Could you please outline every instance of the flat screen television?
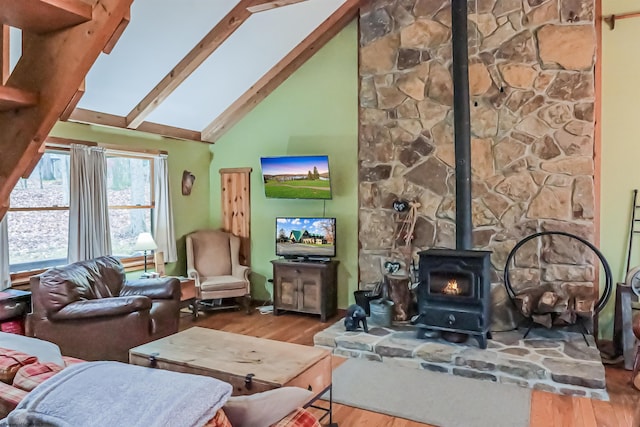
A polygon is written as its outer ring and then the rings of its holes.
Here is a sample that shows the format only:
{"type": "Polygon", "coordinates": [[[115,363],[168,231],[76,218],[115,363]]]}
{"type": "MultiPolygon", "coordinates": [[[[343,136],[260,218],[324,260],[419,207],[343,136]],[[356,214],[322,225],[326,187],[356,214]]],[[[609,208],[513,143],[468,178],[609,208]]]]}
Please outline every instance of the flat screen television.
{"type": "Polygon", "coordinates": [[[276,220],[276,255],[291,259],[300,258],[314,260],[314,259],[323,260],[336,256],[336,218],[291,217],[278,217],[276,220]]]}
{"type": "Polygon", "coordinates": [[[311,155],[304,156],[261,157],[261,166],[266,198],[311,199],[332,199],[328,155],[311,155]]]}

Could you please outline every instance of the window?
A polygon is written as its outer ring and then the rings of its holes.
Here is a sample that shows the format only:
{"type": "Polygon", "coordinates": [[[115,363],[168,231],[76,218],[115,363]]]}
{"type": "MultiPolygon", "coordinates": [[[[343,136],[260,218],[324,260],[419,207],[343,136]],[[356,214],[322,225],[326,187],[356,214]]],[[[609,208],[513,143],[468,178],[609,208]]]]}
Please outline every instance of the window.
{"type": "Polygon", "coordinates": [[[150,158],[132,157],[126,157],[109,155],[107,159],[107,195],[109,206],[109,221],[111,230],[112,250],[113,255],[125,257],[143,254],[132,251],[138,235],[142,232],[151,232],[152,205],[152,162],[150,158]]]}
{"type": "MultiPolygon", "coordinates": [[[[9,247],[10,269],[12,273],[67,264],[69,209],[69,193],[70,153],[63,151],[46,151],[29,177],[20,179],[10,196],[10,208],[7,214],[9,234],[9,247]]],[[[143,255],[132,250],[138,233],[152,230],[153,186],[153,163],[151,157],[107,150],[107,193],[113,254],[122,258],[143,255]]]]}

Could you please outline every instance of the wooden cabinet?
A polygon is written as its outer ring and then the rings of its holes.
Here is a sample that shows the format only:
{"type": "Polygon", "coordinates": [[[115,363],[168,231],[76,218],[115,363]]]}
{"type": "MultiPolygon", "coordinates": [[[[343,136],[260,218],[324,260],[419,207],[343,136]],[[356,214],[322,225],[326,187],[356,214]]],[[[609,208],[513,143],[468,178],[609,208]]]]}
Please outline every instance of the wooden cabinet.
{"type": "Polygon", "coordinates": [[[313,262],[282,260],[273,260],[274,306],[274,314],[278,315],[282,311],[291,311],[315,314],[319,314],[323,323],[337,312],[337,266],[339,262],[334,260],[326,262],[313,262]]]}

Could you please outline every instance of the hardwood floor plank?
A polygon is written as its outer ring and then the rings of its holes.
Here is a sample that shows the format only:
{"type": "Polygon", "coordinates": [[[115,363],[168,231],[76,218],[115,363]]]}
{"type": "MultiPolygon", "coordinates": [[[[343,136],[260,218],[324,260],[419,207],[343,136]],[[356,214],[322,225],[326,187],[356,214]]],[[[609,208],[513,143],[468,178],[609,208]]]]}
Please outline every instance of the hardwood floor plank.
{"type": "MultiPolygon", "coordinates": [[[[576,397],[565,396],[534,390],[532,394],[530,421],[530,427],[640,427],[640,392],[632,388],[629,382],[630,373],[626,370],[606,366],[607,388],[611,400],[608,402],[576,397]]],[[[338,315],[322,324],[317,317],[291,313],[284,314],[280,316],[253,314],[248,316],[242,311],[221,311],[204,313],[195,321],[189,316],[180,317],[180,330],[194,326],[198,326],[306,345],[313,345],[313,335],[338,321],[343,314],[338,315]]],[[[334,404],[333,421],[344,427],[437,427],[421,423],[338,404],[334,404]]],[[[333,355],[332,364],[334,369],[347,359],[333,355]]],[[[321,411],[313,409],[315,415],[322,415],[321,411]]]]}

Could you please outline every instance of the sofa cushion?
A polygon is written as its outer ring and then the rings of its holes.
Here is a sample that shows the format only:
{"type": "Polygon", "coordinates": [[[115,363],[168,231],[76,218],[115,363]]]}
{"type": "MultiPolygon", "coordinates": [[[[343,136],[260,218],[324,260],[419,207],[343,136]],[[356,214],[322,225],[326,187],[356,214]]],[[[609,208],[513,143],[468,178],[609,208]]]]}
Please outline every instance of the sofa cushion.
{"type": "Polygon", "coordinates": [[[50,342],[35,338],[14,334],[0,332],[0,348],[2,348],[14,350],[34,356],[42,363],[51,362],[63,367],[67,365],[63,360],[60,349],[56,344],[50,342]]]}
{"type": "Polygon", "coordinates": [[[28,365],[20,367],[17,372],[13,381],[13,386],[29,392],[45,380],[51,377],[65,368],[53,363],[33,363],[28,365]]]}
{"type": "Polygon", "coordinates": [[[275,424],[270,427],[321,427],[321,425],[316,418],[316,417],[309,412],[305,409],[301,408],[297,408],[297,409],[288,414],[287,416],[275,424]]]}
{"type": "Polygon", "coordinates": [[[28,364],[37,362],[37,357],[24,353],[15,350],[0,348],[0,381],[9,384],[11,384],[19,368],[28,364]]]}
{"type": "Polygon", "coordinates": [[[25,391],[4,383],[0,381],[0,417],[4,418],[4,417],[18,405],[20,401],[24,399],[29,393],[25,391]]]}
{"type": "Polygon", "coordinates": [[[277,422],[291,412],[309,402],[313,396],[313,392],[297,387],[282,387],[246,396],[231,396],[223,408],[233,427],[260,427],[269,426],[277,422]]]}

